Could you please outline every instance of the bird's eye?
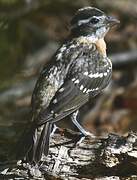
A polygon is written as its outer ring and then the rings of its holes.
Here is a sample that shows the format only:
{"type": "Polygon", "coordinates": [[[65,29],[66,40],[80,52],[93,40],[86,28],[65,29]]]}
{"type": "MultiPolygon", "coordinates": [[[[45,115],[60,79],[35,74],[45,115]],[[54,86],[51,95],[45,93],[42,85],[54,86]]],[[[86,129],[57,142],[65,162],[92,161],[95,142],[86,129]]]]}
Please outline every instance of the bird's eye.
{"type": "Polygon", "coordinates": [[[93,18],[89,21],[93,24],[95,24],[99,22],[99,19],[98,19],[94,17],[95,18],[93,18]]]}

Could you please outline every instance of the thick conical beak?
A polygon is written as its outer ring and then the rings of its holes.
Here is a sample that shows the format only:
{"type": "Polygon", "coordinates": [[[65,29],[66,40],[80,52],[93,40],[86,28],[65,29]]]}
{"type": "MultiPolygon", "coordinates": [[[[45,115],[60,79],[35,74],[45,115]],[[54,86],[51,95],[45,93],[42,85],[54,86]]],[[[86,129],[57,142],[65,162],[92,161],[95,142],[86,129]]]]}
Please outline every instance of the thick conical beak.
{"type": "Polygon", "coordinates": [[[120,23],[120,21],[114,17],[110,16],[107,16],[106,20],[106,24],[111,27],[112,26],[113,26],[120,23]]]}

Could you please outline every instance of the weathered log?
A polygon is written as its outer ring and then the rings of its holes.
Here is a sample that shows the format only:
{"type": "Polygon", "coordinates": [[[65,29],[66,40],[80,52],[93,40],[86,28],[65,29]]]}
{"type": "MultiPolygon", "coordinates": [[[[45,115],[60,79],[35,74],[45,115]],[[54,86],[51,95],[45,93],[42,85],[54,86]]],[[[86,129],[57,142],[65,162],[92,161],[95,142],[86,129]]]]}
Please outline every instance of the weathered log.
{"type": "Polygon", "coordinates": [[[107,177],[115,179],[119,179],[119,177],[130,177],[130,179],[137,179],[137,134],[132,132],[125,136],[122,136],[114,134],[110,134],[105,137],[97,137],[93,138],[89,137],[85,139],[78,145],[76,143],[80,136],[78,133],[71,132],[67,130],[65,130],[63,135],[59,132],[55,134],[51,137],[51,141],[49,155],[46,157],[43,156],[42,160],[38,166],[33,166],[27,163],[20,161],[17,164],[17,166],[11,169],[5,169],[1,174],[1,178],[12,178],[33,179],[67,179],[71,180],[80,179],[101,179],[107,177]]]}

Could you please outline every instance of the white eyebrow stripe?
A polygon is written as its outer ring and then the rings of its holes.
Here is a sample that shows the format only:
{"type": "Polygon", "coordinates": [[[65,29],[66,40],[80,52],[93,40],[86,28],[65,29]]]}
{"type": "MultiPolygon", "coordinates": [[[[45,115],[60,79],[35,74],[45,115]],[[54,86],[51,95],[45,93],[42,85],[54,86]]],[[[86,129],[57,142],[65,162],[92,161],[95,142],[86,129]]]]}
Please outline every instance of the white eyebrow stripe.
{"type": "Polygon", "coordinates": [[[89,22],[91,18],[87,19],[81,20],[78,21],[78,26],[82,25],[80,24],[85,24],[89,22]]]}
{"type": "Polygon", "coordinates": [[[101,15],[103,16],[93,16],[87,19],[79,20],[78,22],[78,26],[82,25],[80,24],[85,24],[89,22],[91,22],[89,21],[93,18],[97,18],[99,20],[103,18],[104,17],[106,16],[101,15]]]}

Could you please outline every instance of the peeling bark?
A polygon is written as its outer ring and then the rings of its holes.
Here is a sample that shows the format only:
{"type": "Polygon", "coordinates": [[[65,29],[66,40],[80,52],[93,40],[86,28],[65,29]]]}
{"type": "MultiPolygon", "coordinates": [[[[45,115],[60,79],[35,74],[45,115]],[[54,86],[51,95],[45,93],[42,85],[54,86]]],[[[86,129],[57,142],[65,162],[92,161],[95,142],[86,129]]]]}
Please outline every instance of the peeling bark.
{"type": "Polygon", "coordinates": [[[5,178],[22,177],[22,179],[67,179],[103,179],[101,178],[107,179],[109,176],[109,179],[113,178],[114,179],[125,178],[133,179],[137,178],[137,134],[132,132],[125,136],[121,136],[114,134],[110,134],[105,137],[95,137],[94,139],[90,137],[85,138],[78,146],[76,143],[80,137],[78,133],[71,132],[67,130],[65,130],[63,135],[59,132],[54,135],[51,139],[51,143],[50,148],[49,155],[46,157],[43,156],[42,160],[39,165],[39,169],[37,165],[34,166],[27,163],[23,163],[22,161],[18,161],[17,166],[11,169],[6,169],[1,173],[1,177],[5,178]]]}

